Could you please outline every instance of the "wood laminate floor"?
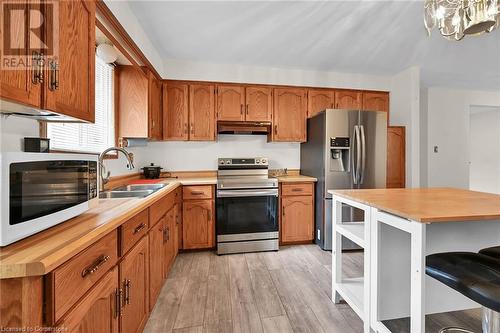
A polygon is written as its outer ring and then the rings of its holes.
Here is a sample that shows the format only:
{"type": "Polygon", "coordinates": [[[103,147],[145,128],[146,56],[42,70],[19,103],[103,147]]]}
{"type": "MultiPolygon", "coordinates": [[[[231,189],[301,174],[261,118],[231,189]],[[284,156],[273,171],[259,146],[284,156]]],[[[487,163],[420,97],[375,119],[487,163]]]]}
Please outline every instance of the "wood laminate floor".
{"type": "MultiPolygon", "coordinates": [[[[179,254],[170,273],[144,331],[148,333],[211,332],[215,333],[236,332],[247,332],[278,333],[283,332],[344,333],[363,332],[363,323],[347,304],[332,304],[331,299],[331,252],[322,251],[318,246],[312,245],[281,247],[279,252],[267,252],[218,256],[213,252],[193,252],[179,254]]],[[[362,275],[363,259],[363,252],[352,252],[344,256],[343,269],[346,277],[357,277],[362,275]]],[[[404,331],[407,323],[403,320],[394,323],[395,329],[404,331]]],[[[449,323],[452,318],[445,315],[439,322],[449,323]]],[[[471,318],[476,319],[476,314],[472,313],[471,318]]]]}

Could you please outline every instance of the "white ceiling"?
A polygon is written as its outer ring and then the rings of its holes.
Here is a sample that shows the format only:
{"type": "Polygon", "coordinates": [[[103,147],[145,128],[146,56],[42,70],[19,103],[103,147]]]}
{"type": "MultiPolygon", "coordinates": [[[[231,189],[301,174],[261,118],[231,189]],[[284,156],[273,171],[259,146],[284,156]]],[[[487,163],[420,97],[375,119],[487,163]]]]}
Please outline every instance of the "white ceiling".
{"type": "Polygon", "coordinates": [[[435,30],[431,37],[427,37],[422,18],[422,1],[314,1],[300,2],[268,1],[185,1],[144,1],[129,1],[131,8],[163,58],[219,63],[370,74],[392,75],[413,65],[419,65],[422,70],[422,80],[425,86],[442,86],[494,90],[500,89],[500,30],[477,37],[467,37],[459,42],[446,41],[435,30]]]}

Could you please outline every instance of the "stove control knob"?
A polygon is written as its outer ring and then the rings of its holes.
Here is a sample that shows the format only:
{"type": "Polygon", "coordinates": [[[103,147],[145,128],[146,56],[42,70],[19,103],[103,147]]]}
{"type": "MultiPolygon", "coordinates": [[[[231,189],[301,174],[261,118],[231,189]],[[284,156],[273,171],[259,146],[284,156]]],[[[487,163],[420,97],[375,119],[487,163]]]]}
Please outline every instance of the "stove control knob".
{"type": "Polygon", "coordinates": [[[256,164],[260,164],[261,162],[261,160],[260,159],[256,159],[256,164]]]}
{"type": "Polygon", "coordinates": [[[225,161],[224,160],[220,160],[219,163],[219,164],[224,165],[225,163],[225,161]]]}
{"type": "Polygon", "coordinates": [[[263,158],[262,160],[261,158],[261,163],[266,164],[267,163],[267,159],[263,158]]]}
{"type": "Polygon", "coordinates": [[[231,164],[231,160],[226,160],[226,164],[231,164]]]}

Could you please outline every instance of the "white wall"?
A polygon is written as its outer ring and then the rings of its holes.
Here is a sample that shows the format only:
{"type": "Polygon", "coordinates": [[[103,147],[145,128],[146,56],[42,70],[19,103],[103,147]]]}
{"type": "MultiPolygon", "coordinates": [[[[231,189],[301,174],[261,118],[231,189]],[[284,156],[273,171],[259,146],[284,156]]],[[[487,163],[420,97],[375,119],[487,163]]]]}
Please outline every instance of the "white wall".
{"type": "Polygon", "coordinates": [[[391,82],[390,109],[390,125],[406,126],[406,187],[420,187],[420,181],[420,123],[420,69],[417,67],[411,67],[393,76],[391,82]]]}
{"type": "Polygon", "coordinates": [[[469,111],[471,106],[479,106],[500,107],[500,92],[493,92],[462,90],[434,87],[428,89],[427,108],[428,112],[427,119],[428,138],[427,147],[427,163],[420,166],[426,169],[428,187],[448,186],[469,189],[470,123],[469,111]],[[433,152],[433,146],[438,146],[438,153],[433,152]]]}
{"type": "Polygon", "coordinates": [[[484,108],[472,107],[470,117],[470,136],[471,140],[470,144],[471,148],[470,153],[470,181],[469,185],[471,190],[494,193],[500,194],[500,108],[484,108]]]}
{"type": "Polygon", "coordinates": [[[23,150],[23,137],[39,137],[39,127],[38,122],[31,119],[17,117],[15,116],[10,116],[0,115],[0,152],[18,152],[23,150]]]}

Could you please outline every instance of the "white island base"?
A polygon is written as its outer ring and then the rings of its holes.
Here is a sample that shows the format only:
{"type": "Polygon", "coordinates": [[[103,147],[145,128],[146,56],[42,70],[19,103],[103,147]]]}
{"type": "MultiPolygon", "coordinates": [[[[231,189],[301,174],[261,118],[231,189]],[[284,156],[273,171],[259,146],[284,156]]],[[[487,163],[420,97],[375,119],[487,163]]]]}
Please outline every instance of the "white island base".
{"type": "Polygon", "coordinates": [[[332,266],[332,300],[337,303],[343,298],[364,322],[364,332],[391,332],[382,322],[402,318],[410,317],[410,333],[425,333],[425,315],[477,308],[481,306],[425,274],[425,255],[442,252],[463,251],[475,252],[486,247],[500,245],[500,217],[491,216],[486,220],[480,216],[477,220],[439,221],[422,222],[386,212],[378,207],[378,203],[371,204],[363,200],[355,201],[352,194],[348,197],[339,191],[329,191],[333,196],[333,237],[332,266]],[[349,279],[342,276],[342,262],[341,239],[343,235],[364,248],[364,277],[349,279]],[[364,212],[364,222],[342,222],[342,204],[356,207],[364,212]]]}

